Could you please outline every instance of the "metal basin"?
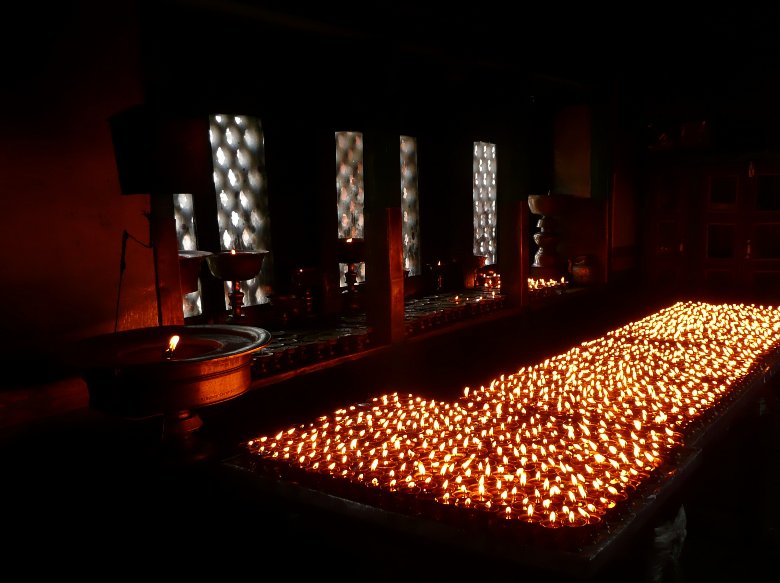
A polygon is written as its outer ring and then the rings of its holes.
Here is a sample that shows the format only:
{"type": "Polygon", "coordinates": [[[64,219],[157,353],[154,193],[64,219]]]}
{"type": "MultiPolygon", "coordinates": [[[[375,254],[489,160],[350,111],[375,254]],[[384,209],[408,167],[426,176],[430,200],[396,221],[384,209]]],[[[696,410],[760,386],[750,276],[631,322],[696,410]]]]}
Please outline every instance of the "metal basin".
{"type": "Polygon", "coordinates": [[[272,337],[268,331],[257,327],[234,325],[183,325],[136,329],[89,338],[77,344],[69,358],[70,362],[80,370],[88,388],[91,408],[131,418],[138,418],[199,408],[233,398],[247,391],[251,382],[251,365],[253,353],[267,344],[272,337]],[[174,334],[181,338],[173,352],[167,352],[169,341],[174,334]]]}

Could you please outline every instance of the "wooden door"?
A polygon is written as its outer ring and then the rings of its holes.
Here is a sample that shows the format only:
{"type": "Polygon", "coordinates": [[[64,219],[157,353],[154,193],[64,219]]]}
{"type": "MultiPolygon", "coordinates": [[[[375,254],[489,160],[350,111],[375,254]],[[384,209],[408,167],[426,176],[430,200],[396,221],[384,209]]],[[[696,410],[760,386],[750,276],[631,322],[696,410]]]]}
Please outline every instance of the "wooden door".
{"type": "Polygon", "coordinates": [[[780,163],[752,160],[743,162],[720,163],[707,168],[704,178],[703,241],[702,273],[704,289],[707,294],[727,299],[780,304],[780,163]]]}
{"type": "Polygon", "coordinates": [[[780,161],[754,161],[749,164],[747,185],[743,218],[745,226],[746,249],[745,276],[750,285],[754,299],[759,302],[780,306],[780,161]]]}
{"type": "Polygon", "coordinates": [[[667,164],[661,161],[651,168],[646,178],[645,186],[648,194],[648,205],[644,211],[644,218],[646,226],[645,237],[645,255],[647,263],[644,273],[646,283],[658,289],[672,292],[686,289],[689,284],[686,256],[689,252],[687,236],[691,191],[695,191],[695,176],[688,171],[683,171],[675,164],[667,164]]]}

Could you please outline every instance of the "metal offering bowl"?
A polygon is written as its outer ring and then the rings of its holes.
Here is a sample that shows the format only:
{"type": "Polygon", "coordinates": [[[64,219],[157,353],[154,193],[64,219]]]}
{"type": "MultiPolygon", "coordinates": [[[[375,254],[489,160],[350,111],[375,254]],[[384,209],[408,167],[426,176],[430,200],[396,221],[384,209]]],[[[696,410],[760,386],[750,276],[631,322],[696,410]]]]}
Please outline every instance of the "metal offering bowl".
{"type": "Polygon", "coordinates": [[[350,264],[359,263],[365,261],[365,240],[361,238],[339,238],[338,241],[337,253],[339,262],[350,264]]]}
{"type": "Polygon", "coordinates": [[[555,216],[561,214],[564,208],[565,202],[565,198],[560,195],[548,194],[546,195],[528,195],[528,202],[531,213],[543,216],[555,216]]]}
{"type": "Polygon", "coordinates": [[[258,250],[256,251],[225,251],[209,255],[206,259],[209,269],[213,276],[224,281],[243,281],[255,278],[261,270],[264,258],[269,252],[265,250],[258,250]]]}

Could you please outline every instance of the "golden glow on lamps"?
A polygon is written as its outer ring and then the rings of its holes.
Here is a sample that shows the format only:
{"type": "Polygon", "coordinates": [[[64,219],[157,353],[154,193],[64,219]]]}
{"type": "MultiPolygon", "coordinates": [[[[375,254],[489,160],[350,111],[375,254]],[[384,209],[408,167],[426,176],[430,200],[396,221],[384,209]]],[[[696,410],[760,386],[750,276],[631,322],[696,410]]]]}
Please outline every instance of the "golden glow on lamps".
{"type": "Polygon", "coordinates": [[[395,393],[378,396],[367,403],[345,407],[313,421],[247,441],[247,451],[274,464],[307,474],[324,476],[388,494],[408,494],[437,506],[474,510],[506,520],[537,524],[548,528],[573,527],[599,523],[609,511],[649,480],[683,445],[694,424],[730,395],[778,344],[780,310],[762,306],[681,302],[534,365],[494,378],[488,385],[464,389],[459,400],[443,401],[395,393]]]}

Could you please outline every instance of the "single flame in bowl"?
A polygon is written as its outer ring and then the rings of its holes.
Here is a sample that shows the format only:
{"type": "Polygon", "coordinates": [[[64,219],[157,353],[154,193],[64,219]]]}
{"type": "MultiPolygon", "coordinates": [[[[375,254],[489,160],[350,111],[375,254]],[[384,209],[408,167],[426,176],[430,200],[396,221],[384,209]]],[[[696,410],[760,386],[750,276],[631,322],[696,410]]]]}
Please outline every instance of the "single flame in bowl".
{"type": "Polygon", "coordinates": [[[235,255],[236,254],[236,250],[235,249],[231,249],[230,252],[231,255],[235,255]]]}
{"type": "Polygon", "coordinates": [[[172,335],[169,340],[167,348],[163,352],[163,358],[168,359],[172,359],[177,346],[180,340],[180,335],[172,335]]]}

